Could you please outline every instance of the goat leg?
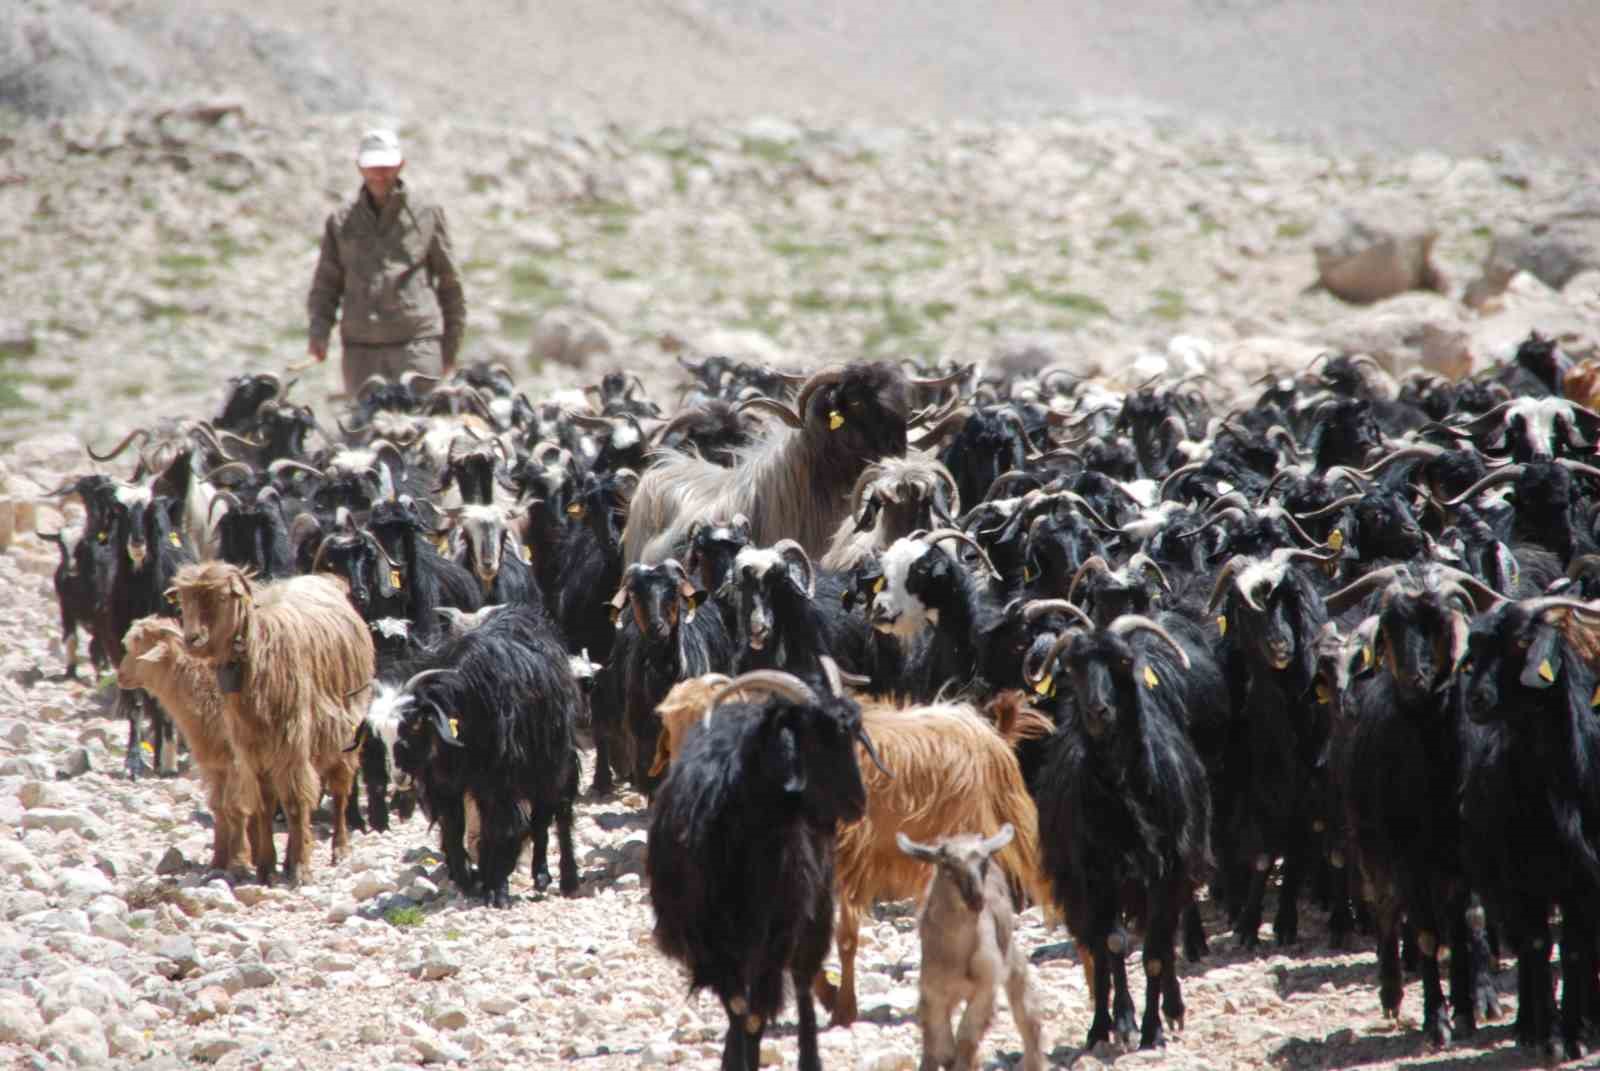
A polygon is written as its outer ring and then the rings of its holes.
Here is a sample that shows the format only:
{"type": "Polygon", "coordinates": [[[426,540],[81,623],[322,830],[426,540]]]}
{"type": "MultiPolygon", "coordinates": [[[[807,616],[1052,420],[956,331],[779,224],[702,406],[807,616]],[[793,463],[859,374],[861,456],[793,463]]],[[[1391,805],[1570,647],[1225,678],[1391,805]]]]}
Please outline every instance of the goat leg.
{"type": "Polygon", "coordinates": [[[1275,940],[1280,947],[1298,943],[1298,905],[1299,891],[1304,879],[1307,863],[1307,853],[1302,846],[1291,847],[1285,858],[1282,884],[1279,891],[1279,901],[1274,920],[1275,940]]]}
{"type": "Polygon", "coordinates": [[[465,811],[463,799],[457,795],[440,801],[437,817],[440,829],[441,847],[445,856],[448,874],[463,895],[472,895],[476,885],[467,860],[464,841],[465,833],[465,811]]]}
{"type": "Polygon", "coordinates": [[[1439,971],[1439,959],[1442,953],[1448,959],[1449,944],[1438,941],[1431,919],[1424,923],[1428,928],[1419,928],[1418,943],[1421,954],[1420,970],[1423,993],[1424,1009],[1422,1028],[1427,1044],[1437,1049],[1448,1045],[1451,1036],[1445,1009],[1439,971]]]}
{"type": "Polygon", "coordinates": [[[1271,869],[1271,859],[1263,854],[1256,859],[1255,868],[1251,871],[1247,892],[1233,926],[1241,948],[1254,950],[1259,944],[1259,932],[1262,916],[1266,882],[1271,869]]]}
{"type": "Polygon", "coordinates": [[[164,777],[175,777],[178,773],[178,739],[174,723],[156,698],[146,693],[144,701],[154,740],[158,773],[164,777]]]}
{"type": "Polygon", "coordinates": [[[277,807],[277,796],[268,780],[261,778],[258,782],[258,792],[260,806],[254,817],[254,833],[252,851],[257,881],[265,886],[271,883],[277,864],[274,830],[274,818],[277,807]]]}
{"type": "Polygon", "coordinates": [[[1377,946],[1380,1002],[1384,1018],[1397,1020],[1403,998],[1403,980],[1399,952],[1398,920],[1391,909],[1385,907],[1379,926],[1377,946]]]}
{"type": "Polygon", "coordinates": [[[571,798],[567,797],[558,802],[555,809],[555,819],[559,854],[559,887],[564,897],[575,897],[581,888],[573,839],[574,809],[571,798]]]}
{"type": "Polygon", "coordinates": [[[1161,999],[1168,975],[1176,971],[1175,954],[1175,938],[1178,922],[1176,906],[1184,899],[1169,880],[1166,888],[1156,887],[1149,896],[1150,914],[1146,924],[1142,964],[1146,978],[1145,1006],[1141,1026],[1140,1049],[1164,1048],[1166,1044],[1160,1011],[1161,999]]]}
{"type": "Polygon", "coordinates": [[[1086,942],[1093,971],[1092,990],[1094,1009],[1092,1021],[1085,1043],[1086,1050],[1093,1053],[1100,1044],[1110,1044],[1112,1023],[1109,1009],[1111,986],[1110,952],[1106,946],[1105,931],[1100,931],[1089,938],[1086,942]]]}
{"type": "Polygon", "coordinates": [[[143,756],[142,750],[141,715],[139,693],[119,689],[117,700],[117,705],[127,718],[129,731],[124,763],[124,768],[130,780],[136,780],[141,776],[149,773],[150,769],[143,756]]]}
{"type": "Polygon", "coordinates": [[[822,1071],[818,1043],[818,1027],[815,1008],[811,998],[808,980],[802,971],[797,969],[791,972],[798,1020],[798,1071],[822,1071]]]}
{"type": "Polygon", "coordinates": [[[609,797],[614,791],[614,779],[609,756],[610,747],[607,735],[599,725],[595,725],[593,730],[594,752],[594,772],[590,793],[593,797],[600,798],[609,797]]]}
{"type": "Polygon", "coordinates": [[[1562,904],[1561,968],[1562,974],[1561,1029],[1565,1060],[1581,1059],[1585,1054],[1583,1039],[1591,995],[1590,983],[1595,961],[1596,935],[1590,905],[1584,902],[1585,897],[1567,897],[1562,904]]]}
{"type": "Polygon", "coordinates": [[[835,943],[840,962],[840,981],[833,999],[830,1022],[834,1026],[850,1026],[859,1014],[855,986],[855,963],[859,942],[860,912],[846,897],[840,896],[838,920],[835,932],[835,943]]]}
{"type": "Polygon", "coordinates": [[[1017,1030],[1023,1045],[1022,1071],[1044,1071],[1045,1064],[1042,1049],[1042,1027],[1036,995],[1029,978],[1027,958],[1014,941],[1007,956],[1007,975],[1005,981],[1008,1001],[1017,1030]]]}
{"type": "Polygon", "coordinates": [[[974,988],[961,1017],[960,1023],[956,1033],[954,1071],[974,1071],[979,1066],[978,1055],[979,1046],[992,1021],[997,997],[995,986],[991,982],[981,981],[974,988]]]}
{"type": "MultiPolygon", "coordinates": [[[[327,773],[326,786],[332,798],[332,813],[333,827],[331,851],[331,862],[336,865],[349,854],[349,811],[354,805],[358,821],[360,815],[354,783],[354,770],[349,764],[340,763],[327,773]]],[[[309,857],[309,843],[307,850],[309,857]]]]}
{"type": "Polygon", "coordinates": [[[1191,894],[1183,911],[1184,943],[1185,958],[1190,962],[1199,962],[1209,951],[1207,935],[1198,907],[1191,894]]]}
{"type": "Polygon", "coordinates": [[[1135,1034],[1135,1008],[1128,983],[1126,967],[1126,958],[1129,935],[1119,926],[1107,937],[1107,948],[1111,951],[1110,968],[1113,987],[1112,1014],[1118,1042],[1125,1049],[1131,1048],[1135,1034]]]}
{"type": "Polygon", "coordinates": [[[531,851],[531,879],[536,890],[542,892],[548,889],[552,880],[548,865],[548,850],[549,830],[552,815],[547,807],[536,807],[532,818],[531,831],[532,846],[531,851]]]}

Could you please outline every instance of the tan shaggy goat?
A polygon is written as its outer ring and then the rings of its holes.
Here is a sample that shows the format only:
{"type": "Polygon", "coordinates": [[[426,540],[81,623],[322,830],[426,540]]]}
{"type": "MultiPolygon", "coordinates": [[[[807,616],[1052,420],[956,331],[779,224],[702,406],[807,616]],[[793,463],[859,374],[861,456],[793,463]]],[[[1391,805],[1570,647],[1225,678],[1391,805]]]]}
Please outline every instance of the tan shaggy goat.
{"type": "Polygon", "coordinates": [[[182,631],[169,619],[151,615],[133,622],[123,638],[124,656],[117,670],[118,686],[126,690],[142,689],[156,698],[171,717],[189,747],[193,763],[207,789],[207,802],[215,821],[211,867],[232,872],[249,869],[250,823],[259,807],[259,792],[254,774],[243,765],[234,743],[213,666],[191,655],[185,647],[182,631]]]}
{"type": "MultiPolygon", "coordinates": [[[[864,757],[860,767],[867,792],[867,810],[863,820],[840,829],[836,865],[839,913],[835,936],[842,970],[837,988],[820,974],[815,987],[835,1026],[852,1023],[858,1014],[853,974],[861,915],[877,900],[922,898],[932,874],[930,865],[902,854],[894,838],[900,831],[924,843],[971,831],[990,837],[1009,821],[1016,837],[996,854],[1002,871],[1035,903],[1050,906],[1048,887],[1041,872],[1036,812],[1013,751],[1014,740],[1048,731],[1049,720],[1023,703],[1018,692],[1004,692],[989,704],[1002,729],[969,703],[946,703],[907,707],[859,696],[864,727],[893,778],[864,757]]],[[[664,772],[692,727],[702,720],[709,700],[729,679],[713,674],[678,682],[656,709],[663,722],[654,768],[664,772]]]]}
{"type": "Polygon", "coordinates": [[[253,849],[258,880],[269,882],[278,861],[271,831],[274,807],[283,806],[290,832],[282,876],[296,884],[310,868],[311,814],[325,789],[332,798],[334,827],[332,857],[336,864],[349,848],[346,812],[360,753],[346,749],[365,713],[365,689],[374,676],[374,650],[368,628],[350,604],[344,581],[324,575],[300,576],[257,587],[240,568],[218,562],[184,566],[175,579],[174,590],[181,605],[185,641],[191,653],[215,667],[224,697],[224,707],[238,752],[256,777],[262,800],[255,821],[253,849]]]}

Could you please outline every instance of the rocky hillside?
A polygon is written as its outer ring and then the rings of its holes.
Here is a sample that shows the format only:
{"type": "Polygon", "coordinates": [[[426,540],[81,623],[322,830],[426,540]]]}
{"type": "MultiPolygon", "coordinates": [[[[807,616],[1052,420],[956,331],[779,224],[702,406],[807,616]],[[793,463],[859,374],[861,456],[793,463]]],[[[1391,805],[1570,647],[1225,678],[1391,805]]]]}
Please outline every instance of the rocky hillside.
{"type": "MultiPolygon", "coordinates": [[[[490,912],[450,893],[422,818],[355,839],[352,860],[330,868],[322,839],[311,880],[295,892],[216,881],[198,867],[211,833],[196,779],[129,782],[119,774],[126,726],[110,719],[108,690],[65,680],[50,578],[56,550],[31,532],[60,523],[48,490],[92,465],[81,451],[157,418],[214,413],[224,378],[245,370],[282,370],[305,355],[304,295],[324,214],[355,191],[352,145],[374,113],[348,113],[399,80],[401,49],[345,66],[296,37],[244,37],[225,3],[190,21],[155,3],[85,4],[78,35],[53,38],[61,84],[75,84],[71,57],[140,43],[148,52],[85,111],[39,117],[0,110],[0,604],[0,979],[0,1066],[323,1068],[458,1063],[485,1068],[714,1066],[723,1019],[713,999],[686,997],[680,973],[651,946],[649,904],[639,882],[644,801],[633,795],[581,804],[578,832],[584,895],[573,903],[537,895],[521,869],[510,912],[490,912]],[[187,65],[228,56],[242,83],[187,65]],[[291,101],[284,85],[327,95],[291,101]]],[[[504,360],[532,397],[626,366],[667,401],[679,352],[738,352],[797,367],[846,358],[966,359],[1016,367],[1056,361],[1121,385],[1167,370],[1199,369],[1219,399],[1330,349],[1372,353],[1393,370],[1482,368],[1537,326],[1581,358],[1600,341],[1593,166],[1508,149],[1489,155],[1354,151],[1142,111],[1056,108],[1054,117],[886,119],[803,113],[775,105],[742,115],[507,119],[442,108],[400,122],[412,179],[448,207],[470,302],[466,357],[504,360]],[[1428,234],[1443,293],[1414,291],[1358,308],[1319,286],[1318,245],[1334,285],[1415,266],[1428,234]],[[1467,296],[1494,250],[1497,268],[1467,296]]],[[[1334,956],[1314,923],[1296,948],[1243,955],[1209,914],[1214,955],[1184,969],[1189,1024],[1164,1053],[1121,1058],[1135,1067],[1522,1065],[1502,1024],[1442,1055],[1422,1052],[1414,987],[1398,1026],[1380,1018],[1371,948],[1334,956]]],[[[881,1071],[914,1067],[916,942],[910,905],[885,904],[862,929],[862,1024],[823,1035],[826,1066],[881,1071]]],[[[1035,909],[1023,918],[1046,1006],[1046,1044],[1060,1065],[1076,1063],[1089,1020],[1080,968],[1035,909]]],[[[755,30],[705,2],[670,9],[700,15],[650,43],[677,49],[712,25],[730,41],[755,30]]],[[[20,21],[52,6],[29,2],[0,15],[0,99],[17,105],[3,49],[39,45],[20,21]]],[[[1010,1066],[1021,1046],[1003,1014],[982,1050],[986,1068],[1010,1066]]],[[[283,3],[262,15],[356,21],[355,8],[283,3]]],[[[295,391],[325,408],[338,380],[330,366],[307,373],[295,391]]],[[[770,1064],[794,1066],[792,1027],[772,1038],[770,1064]]],[[[462,62],[454,39],[440,42],[441,66],[462,62]]],[[[796,40],[826,40],[824,14],[796,40]]],[[[412,92],[442,93],[434,70],[412,92]]]]}

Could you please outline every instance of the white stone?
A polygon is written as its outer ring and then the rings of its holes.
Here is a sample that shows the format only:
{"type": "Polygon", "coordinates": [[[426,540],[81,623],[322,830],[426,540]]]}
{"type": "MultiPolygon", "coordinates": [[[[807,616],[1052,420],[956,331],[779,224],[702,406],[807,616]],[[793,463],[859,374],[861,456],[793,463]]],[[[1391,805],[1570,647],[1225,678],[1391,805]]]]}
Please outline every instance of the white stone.
{"type": "Polygon", "coordinates": [[[56,892],[64,902],[71,904],[86,903],[100,896],[112,894],[115,888],[112,882],[98,869],[90,867],[64,869],[59,876],[56,892]]]}
{"type": "Polygon", "coordinates": [[[101,1018],[86,1007],[72,1007],[53,1020],[45,1032],[46,1041],[62,1044],[72,1062],[82,1067],[102,1066],[109,1058],[110,1049],[101,1024],[101,1018]]]}
{"type": "Polygon", "coordinates": [[[33,1000],[19,992],[0,988],[0,1043],[32,1046],[37,1044],[44,1031],[45,1021],[33,1000]]]}

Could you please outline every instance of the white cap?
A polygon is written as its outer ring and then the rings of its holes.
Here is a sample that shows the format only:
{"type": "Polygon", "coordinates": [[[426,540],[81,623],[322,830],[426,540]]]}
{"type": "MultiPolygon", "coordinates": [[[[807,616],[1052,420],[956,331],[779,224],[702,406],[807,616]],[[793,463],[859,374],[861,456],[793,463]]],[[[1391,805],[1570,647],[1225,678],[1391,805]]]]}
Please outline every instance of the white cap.
{"type": "Polygon", "coordinates": [[[404,158],[397,135],[393,131],[384,129],[374,129],[366,132],[361,138],[358,150],[357,161],[358,167],[382,167],[399,166],[404,158]]]}

